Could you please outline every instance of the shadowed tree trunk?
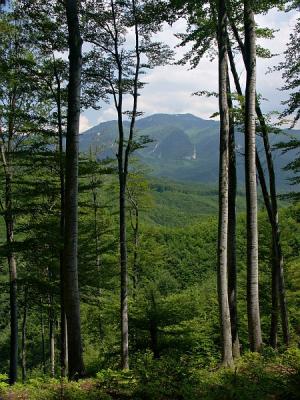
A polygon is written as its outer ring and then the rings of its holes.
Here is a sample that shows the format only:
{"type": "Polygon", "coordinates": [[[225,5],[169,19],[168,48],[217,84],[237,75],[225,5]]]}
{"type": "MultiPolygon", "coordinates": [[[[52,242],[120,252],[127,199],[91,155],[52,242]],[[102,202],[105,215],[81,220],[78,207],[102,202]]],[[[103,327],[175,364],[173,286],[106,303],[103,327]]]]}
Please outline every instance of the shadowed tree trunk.
{"type": "Polygon", "coordinates": [[[157,310],[155,298],[153,291],[151,294],[151,314],[149,323],[149,327],[151,343],[151,349],[153,353],[153,357],[158,360],[160,357],[159,349],[158,344],[158,333],[157,314],[157,310]]]}
{"type": "Polygon", "coordinates": [[[43,373],[45,376],[46,372],[46,362],[45,343],[45,336],[44,319],[43,310],[43,306],[42,297],[40,300],[40,315],[41,333],[41,338],[42,356],[43,373]]]}
{"type": "Polygon", "coordinates": [[[78,11],[79,1],[75,0],[65,0],[68,31],[69,59],[68,109],[67,122],[66,151],[65,197],[65,221],[64,244],[64,262],[63,269],[64,291],[64,304],[67,321],[68,339],[68,352],[69,370],[68,372],[70,379],[79,379],[84,373],[84,369],[82,353],[79,292],[78,283],[78,169],[79,135],[80,102],[81,84],[82,55],[81,54],[82,42],[80,34],[78,11]]]}
{"type": "Polygon", "coordinates": [[[10,359],[9,382],[11,386],[17,381],[18,373],[18,316],[17,293],[17,269],[16,260],[13,247],[14,243],[14,223],[13,206],[12,183],[13,176],[12,167],[12,160],[11,160],[13,149],[14,118],[15,106],[15,94],[12,94],[11,107],[8,123],[8,135],[7,146],[5,146],[3,141],[0,144],[2,161],[5,177],[5,206],[3,209],[6,228],[6,235],[7,257],[9,273],[10,297],[10,359]]]}
{"type": "Polygon", "coordinates": [[[252,0],[244,0],[245,47],[247,76],[246,83],[245,108],[245,169],[246,191],[247,215],[247,302],[248,328],[250,347],[252,351],[260,351],[262,346],[262,341],[259,302],[258,261],[258,236],[257,213],[257,195],[256,172],[256,39],[254,14],[252,8],[252,0]]]}
{"type": "Polygon", "coordinates": [[[22,379],[22,383],[24,384],[26,380],[26,337],[27,321],[28,301],[28,291],[27,287],[25,287],[24,292],[24,300],[23,311],[22,330],[22,379]]]}
{"type": "Polygon", "coordinates": [[[50,295],[49,300],[49,332],[50,352],[50,373],[53,378],[55,375],[55,322],[53,304],[53,297],[54,296],[50,295]]]}
{"type": "Polygon", "coordinates": [[[272,243],[273,255],[272,280],[272,317],[274,320],[271,324],[272,326],[276,327],[276,334],[274,328],[273,332],[274,338],[270,337],[272,343],[272,340],[276,346],[275,335],[277,336],[278,307],[278,303],[280,303],[281,318],[283,338],[285,344],[289,345],[290,338],[289,333],[288,314],[286,300],[283,264],[283,257],[281,245],[278,208],[276,186],[276,179],[272,154],[268,134],[268,130],[257,99],[256,106],[256,112],[261,126],[269,176],[270,195],[272,210],[272,219],[270,219],[272,229],[273,245],[272,243]]]}
{"type": "Polygon", "coordinates": [[[228,175],[229,179],[228,190],[228,239],[227,244],[228,248],[227,252],[228,274],[228,290],[230,314],[232,339],[232,350],[234,359],[240,357],[240,346],[238,334],[237,298],[237,274],[236,251],[236,196],[237,188],[236,165],[235,142],[235,135],[233,109],[233,105],[231,95],[231,90],[229,76],[227,73],[228,90],[227,90],[229,113],[229,168],[228,175]]]}
{"type": "MultiPolygon", "coordinates": [[[[272,248],[272,253],[273,257],[272,262],[272,312],[271,316],[270,337],[269,343],[273,348],[277,348],[278,330],[278,280],[277,267],[276,260],[274,260],[274,256],[275,252],[274,247],[274,241],[273,239],[272,248]]],[[[272,207],[265,178],[263,168],[258,154],[256,151],[256,163],[258,175],[263,196],[265,204],[269,219],[271,221],[273,217],[272,211],[272,207]]]]}
{"type": "Polygon", "coordinates": [[[219,76],[219,98],[220,120],[220,150],[219,173],[219,213],[218,236],[218,296],[220,316],[222,347],[222,364],[230,367],[233,363],[231,325],[228,292],[228,276],[227,253],[228,227],[228,175],[229,153],[229,115],[227,93],[227,75],[228,73],[226,43],[226,28],[227,18],[226,13],[225,0],[218,0],[218,24],[219,76]]]}
{"type": "Polygon", "coordinates": [[[61,92],[61,83],[56,64],[55,56],[53,56],[54,75],[56,83],[56,93],[55,98],[57,110],[58,141],[59,172],[60,184],[60,240],[61,240],[59,253],[60,267],[60,360],[61,376],[65,377],[68,371],[67,352],[67,325],[64,302],[64,280],[63,276],[64,270],[64,247],[65,211],[65,168],[63,142],[63,132],[61,92]]]}

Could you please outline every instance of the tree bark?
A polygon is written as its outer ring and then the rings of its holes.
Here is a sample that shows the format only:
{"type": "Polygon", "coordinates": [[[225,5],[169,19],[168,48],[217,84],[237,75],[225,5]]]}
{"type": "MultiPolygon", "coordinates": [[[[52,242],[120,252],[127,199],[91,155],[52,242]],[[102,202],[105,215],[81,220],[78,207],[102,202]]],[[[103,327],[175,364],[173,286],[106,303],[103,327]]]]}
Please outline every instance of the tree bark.
{"type": "Polygon", "coordinates": [[[26,380],[26,336],[27,320],[27,316],[28,306],[27,302],[28,298],[28,291],[27,287],[25,287],[24,292],[24,300],[23,311],[22,330],[22,379],[22,383],[24,384],[26,380]]]}
{"type": "Polygon", "coordinates": [[[57,88],[56,95],[57,113],[58,135],[59,168],[60,186],[60,237],[61,243],[59,252],[60,268],[60,359],[61,377],[65,377],[68,371],[67,352],[67,334],[66,319],[64,301],[64,279],[63,275],[64,271],[64,240],[65,218],[65,171],[64,173],[65,165],[64,160],[63,137],[62,108],[61,110],[61,85],[60,80],[56,66],[55,59],[54,60],[54,72],[57,88]]]}
{"type": "MultiPolygon", "coordinates": [[[[271,147],[269,142],[267,126],[256,95],[256,112],[260,125],[263,139],[264,147],[267,163],[270,187],[270,196],[268,195],[269,203],[271,200],[271,214],[268,212],[270,222],[272,229],[273,242],[272,246],[273,256],[273,261],[275,265],[272,266],[272,287],[274,291],[272,294],[272,317],[274,320],[270,322],[272,327],[271,332],[276,329],[276,336],[277,334],[277,319],[276,315],[278,312],[276,309],[279,299],[275,300],[276,295],[280,300],[281,319],[284,343],[289,346],[290,337],[289,333],[288,312],[286,300],[283,263],[283,256],[281,247],[280,232],[279,219],[277,201],[276,180],[271,147]],[[278,289],[276,289],[276,279],[278,282],[278,289]],[[274,277],[276,273],[278,277],[274,277]]],[[[246,65],[246,56],[245,47],[240,37],[237,29],[233,21],[231,19],[231,26],[235,37],[239,45],[245,63],[246,65]]],[[[234,64],[233,56],[230,49],[229,53],[232,70],[238,93],[242,96],[242,91],[239,84],[239,79],[234,64]]],[[[268,206],[266,202],[266,207],[268,210],[268,206]]]]}
{"type": "Polygon", "coordinates": [[[273,239],[272,244],[273,256],[272,279],[272,298],[274,298],[274,303],[272,300],[272,315],[275,319],[272,324],[277,327],[278,302],[280,302],[281,319],[284,344],[289,345],[290,338],[289,334],[288,313],[286,301],[285,287],[283,267],[283,257],[281,245],[279,220],[276,185],[276,179],[274,166],[271,148],[268,135],[268,130],[257,99],[256,102],[256,111],[260,124],[262,130],[262,134],[268,169],[270,190],[270,196],[272,208],[272,219],[269,220],[272,228],[272,235],[273,239]]]}
{"type": "Polygon", "coordinates": [[[236,164],[234,119],[232,111],[233,109],[229,76],[227,73],[228,90],[227,95],[228,99],[229,117],[229,163],[228,176],[229,180],[228,189],[229,194],[228,197],[228,240],[227,245],[228,247],[227,252],[228,274],[228,290],[230,314],[232,339],[232,350],[234,359],[240,357],[240,346],[238,334],[237,291],[237,273],[236,250],[236,199],[237,187],[236,164]]]}
{"type": "Polygon", "coordinates": [[[133,287],[133,297],[135,298],[138,282],[138,273],[139,275],[138,266],[138,258],[139,236],[139,207],[136,199],[134,199],[132,194],[129,188],[127,188],[128,197],[132,207],[132,210],[130,210],[130,215],[131,225],[133,232],[133,263],[132,267],[133,287]]]}
{"type": "Polygon", "coordinates": [[[50,373],[53,378],[55,375],[55,322],[53,304],[53,297],[54,296],[50,295],[49,302],[49,332],[50,352],[50,373]]]}
{"type": "Polygon", "coordinates": [[[13,133],[14,129],[12,116],[14,112],[15,104],[14,95],[13,97],[11,114],[8,123],[8,137],[7,148],[6,150],[3,143],[1,143],[1,154],[5,177],[5,207],[4,214],[6,229],[7,260],[8,262],[10,292],[10,361],[9,380],[10,386],[17,382],[18,375],[18,315],[17,292],[17,269],[16,260],[13,247],[14,243],[14,222],[13,207],[12,184],[13,173],[12,172],[11,157],[12,151],[13,133]]]}
{"type": "Polygon", "coordinates": [[[122,345],[122,369],[128,369],[129,367],[128,327],[128,277],[127,254],[126,222],[126,181],[124,181],[124,174],[121,172],[119,181],[120,187],[119,199],[120,215],[120,247],[121,269],[121,325],[122,339],[121,337],[122,345]]]}
{"type": "Polygon", "coordinates": [[[64,263],[63,268],[64,290],[64,304],[67,321],[68,339],[68,351],[69,369],[68,373],[70,379],[79,379],[84,373],[84,367],[82,353],[81,324],[80,319],[80,306],[78,282],[78,170],[79,136],[80,100],[81,86],[82,52],[82,42],[80,32],[78,7],[80,3],[76,0],[65,0],[68,31],[69,59],[68,109],[67,122],[66,151],[65,197],[65,223],[64,246],[64,263]]]}
{"type": "Polygon", "coordinates": [[[120,276],[121,286],[120,290],[121,320],[121,361],[122,369],[129,369],[129,346],[128,323],[128,274],[127,251],[126,222],[126,192],[128,171],[129,159],[132,148],[132,144],[137,113],[138,89],[139,82],[140,62],[139,35],[136,17],[136,9],[135,0],[132,0],[132,10],[134,18],[135,50],[136,62],[133,83],[133,104],[127,145],[125,146],[123,122],[123,72],[122,59],[119,53],[119,33],[116,26],[116,18],[114,2],[115,1],[111,0],[112,15],[114,20],[115,36],[114,34],[115,48],[115,55],[118,71],[118,77],[117,81],[118,87],[118,100],[114,91],[114,96],[118,117],[118,121],[119,141],[117,158],[118,162],[119,190],[119,211],[120,215],[119,220],[120,261],[120,276]]]}
{"type": "MultiPolygon", "coordinates": [[[[9,249],[8,260],[10,280],[10,311],[11,329],[10,352],[10,369],[9,380],[11,385],[17,381],[18,373],[17,375],[18,361],[18,316],[17,293],[17,272],[16,261],[14,253],[9,249]]],[[[8,230],[8,235],[7,235],[9,246],[13,243],[13,227],[11,224],[8,230]]]]}
{"type": "Polygon", "coordinates": [[[229,153],[229,114],[227,96],[227,76],[228,72],[226,42],[226,25],[227,21],[225,0],[218,0],[218,24],[219,76],[219,98],[220,120],[220,149],[219,172],[219,206],[218,251],[218,296],[220,316],[222,347],[222,365],[228,366],[233,365],[232,340],[230,314],[228,292],[228,269],[227,258],[228,224],[228,175],[229,153]]]}
{"type": "Polygon", "coordinates": [[[260,318],[259,300],[258,263],[258,235],[257,212],[257,195],[256,172],[256,88],[256,46],[255,23],[251,0],[244,0],[245,49],[246,57],[246,68],[247,74],[246,85],[245,108],[245,169],[246,191],[247,215],[247,299],[248,331],[251,351],[260,351],[262,346],[262,340],[260,318]]]}
{"type": "Polygon", "coordinates": [[[151,314],[149,323],[149,327],[151,343],[151,351],[152,349],[154,359],[158,359],[160,358],[160,354],[158,344],[158,333],[157,314],[155,297],[153,292],[151,292],[151,314]]]}
{"type": "Polygon", "coordinates": [[[40,315],[41,333],[41,338],[42,356],[43,373],[45,376],[46,372],[46,362],[45,343],[45,334],[44,321],[43,310],[43,306],[42,299],[40,299],[40,315]]]}

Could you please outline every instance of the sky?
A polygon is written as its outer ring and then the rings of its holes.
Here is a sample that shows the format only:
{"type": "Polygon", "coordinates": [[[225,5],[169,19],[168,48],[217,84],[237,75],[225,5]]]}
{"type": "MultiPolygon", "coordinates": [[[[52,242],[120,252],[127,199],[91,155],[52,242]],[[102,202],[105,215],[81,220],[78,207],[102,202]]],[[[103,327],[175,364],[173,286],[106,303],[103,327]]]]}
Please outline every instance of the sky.
{"type": "MultiPolygon", "coordinates": [[[[164,113],[175,114],[190,113],[202,118],[207,119],[218,110],[217,99],[193,96],[193,92],[206,90],[211,91],[217,91],[218,83],[218,71],[217,60],[212,62],[205,57],[199,64],[197,68],[192,70],[187,66],[169,65],[155,68],[142,78],[147,84],[141,92],[139,99],[139,110],[146,116],[157,113],[164,113]]],[[[280,102],[288,98],[288,93],[277,90],[283,85],[281,72],[266,73],[270,69],[284,59],[283,53],[299,14],[294,11],[287,13],[271,10],[268,14],[255,17],[259,26],[278,29],[273,40],[259,40],[260,45],[268,47],[272,53],[278,55],[270,59],[257,59],[257,91],[262,95],[262,108],[264,112],[281,111],[283,107],[280,102]]],[[[80,130],[82,132],[102,122],[116,119],[116,112],[112,103],[110,104],[101,103],[101,110],[87,110],[81,115],[80,130]]],[[[172,47],[178,45],[178,39],[173,35],[185,31],[185,24],[184,20],[178,20],[172,27],[165,25],[163,31],[158,34],[158,39],[172,47]]],[[[242,80],[246,76],[241,59],[237,59],[237,68],[242,80]]],[[[178,60],[186,51],[177,47],[175,56],[178,60]]],[[[128,98],[125,102],[125,107],[131,108],[128,98]]],[[[299,124],[295,127],[300,128],[299,124]]]]}

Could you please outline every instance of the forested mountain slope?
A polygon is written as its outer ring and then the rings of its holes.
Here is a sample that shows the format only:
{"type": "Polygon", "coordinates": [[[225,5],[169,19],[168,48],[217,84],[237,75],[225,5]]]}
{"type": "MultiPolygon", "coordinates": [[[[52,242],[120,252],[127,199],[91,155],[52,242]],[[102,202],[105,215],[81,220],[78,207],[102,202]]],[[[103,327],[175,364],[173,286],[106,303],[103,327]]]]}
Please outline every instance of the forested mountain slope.
{"type": "MultiPolygon", "coordinates": [[[[170,178],[174,180],[216,184],[218,179],[219,122],[200,118],[190,114],[153,114],[155,115],[139,119],[136,124],[137,137],[147,136],[152,140],[144,148],[137,151],[139,158],[149,169],[154,176],[170,178]]],[[[96,148],[100,158],[115,157],[117,149],[117,121],[107,121],[93,127],[80,135],[80,143],[81,151],[86,152],[92,147],[96,148]]],[[[282,189],[288,189],[287,180],[288,174],[281,169],[292,160],[294,155],[290,152],[286,154],[282,154],[274,149],[274,155],[278,185],[282,189]]],[[[243,152],[244,140],[242,133],[238,132],[236,136],[238,160],[238,180],[242,183],[244,179],[243,152]]],[[[272,144],[287,140],[285,134],[270,134],[270,140],[272,144]]],[[[261,140],[258,136],[258,147],[260,151],[261,140]]],[[[300,132],[294,130],[286,132],[296,134],[300,132]]],[[[128,129],[130,124],[125,122],[124,126],[128,129]]]]}

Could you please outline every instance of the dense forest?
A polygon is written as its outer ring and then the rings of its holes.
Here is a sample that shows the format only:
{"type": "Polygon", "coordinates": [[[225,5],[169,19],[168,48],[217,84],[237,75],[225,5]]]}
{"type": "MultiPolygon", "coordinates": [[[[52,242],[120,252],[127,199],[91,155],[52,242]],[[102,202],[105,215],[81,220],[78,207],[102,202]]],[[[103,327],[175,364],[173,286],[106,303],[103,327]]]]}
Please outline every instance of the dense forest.
{"type": "Polygon", "coordinates": [[[299,2],[283,0],[0,0],[0,11],[0,399],[65,400],[79,399],[210,400],[300,399],[300,206],[299,202],[300,141],[298,128],[300,117],[300,35],[299,2]],[[218,70],[218,92],[209,92],[195,83],[194,94],[202,103],[214,97],[217,106],[210,122],[189,114],[158,114],[145,118],[143,114],[144,90],[150,70],[174,64],[203,73],[200,62],[208,57],[218,70]],[[271,50],[261,46],[261,39],[273,41],[277,30],[258,25],[259,18],[273,11],[278,19],[290,12],[295,16],[281,61],[277,63],[271,50]],[[268,76],[279,73],[282,79],[277,88],[287,96],[275,113],[266,113],[258,82],[260,58],[274,61],[268,76]],[[80,116],[87,110],[101,111],[105,103],[115,110],[115,120],[102,123],[80,134],[80,116]],[[180,20],[186,31],[175,33],[185,56],[178,58],[178,49],[161,40],[163,31],[180,20]]]}

